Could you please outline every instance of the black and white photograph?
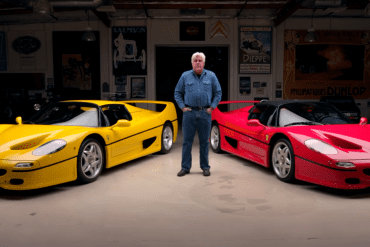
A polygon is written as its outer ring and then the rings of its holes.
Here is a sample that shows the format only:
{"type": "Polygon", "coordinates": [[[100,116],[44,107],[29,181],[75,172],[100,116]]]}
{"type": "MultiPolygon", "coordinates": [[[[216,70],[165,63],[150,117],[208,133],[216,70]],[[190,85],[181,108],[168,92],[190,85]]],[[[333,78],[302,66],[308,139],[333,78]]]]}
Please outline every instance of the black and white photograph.
{"type": "Polygon", "coordinates": [[[146,96],[146,92],[145,77],[131,77],[131,98],[145,98],[146,96]]]}

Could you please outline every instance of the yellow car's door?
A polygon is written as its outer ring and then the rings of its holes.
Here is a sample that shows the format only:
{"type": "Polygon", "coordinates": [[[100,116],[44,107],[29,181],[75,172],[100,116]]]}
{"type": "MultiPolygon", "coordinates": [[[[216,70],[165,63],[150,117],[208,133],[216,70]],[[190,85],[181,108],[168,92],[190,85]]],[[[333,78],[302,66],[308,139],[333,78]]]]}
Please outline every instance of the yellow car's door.
{"type": "MultiPolygon", "coordinates": [[[[109,123],[109,130],[108,135],[112,142],[110,145],[111,152],[110,163],[108,167],[114,166],[147,154],[144,149],[143,142],[144,140],[158,136],[160,137],[162,128],[161,129],[160,121],[155,115],[149,116],[140,112],[130,114],[127,110],[124,105],[116,105],[111,105],[102,107],[103,113],[109,123]],[[129,120],[131,126],[123,127],[118,127],[114,126],[117,122],[117,121],[122,119],[129,120]]],[[[159,145],[157,149],[161,149],[159,145]]]]}

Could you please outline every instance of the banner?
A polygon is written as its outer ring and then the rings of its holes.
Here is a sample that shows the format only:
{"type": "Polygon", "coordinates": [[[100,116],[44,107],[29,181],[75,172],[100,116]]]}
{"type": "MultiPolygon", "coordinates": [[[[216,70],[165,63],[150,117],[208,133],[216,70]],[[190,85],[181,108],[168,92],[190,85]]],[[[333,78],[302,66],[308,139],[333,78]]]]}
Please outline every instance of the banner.
{"type": "Polygon", "coordinates": [[[319,30],[315,31],[317,38],[316,42],[310,43],[303,41],[308,30],[286,30],[284,36],[284,82],[283,99],[319,99],[323,96],[332,95],[352,96],[356,99],[365,99],[370,97],[370,66],[369,59],[370,37],[369,31],[345,31],[319,30]]]}

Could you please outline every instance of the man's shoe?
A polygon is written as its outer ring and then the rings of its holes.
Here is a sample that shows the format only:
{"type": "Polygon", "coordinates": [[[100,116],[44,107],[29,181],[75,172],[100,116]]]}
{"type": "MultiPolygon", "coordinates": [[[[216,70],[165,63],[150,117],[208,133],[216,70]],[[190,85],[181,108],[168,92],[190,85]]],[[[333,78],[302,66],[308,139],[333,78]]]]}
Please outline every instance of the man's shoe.
{"type": "Polygon", "coordinates": [[[176,175],[180,177],[185,175],[189,173],[190,172],[182,169],[182,170],[176,175]]]}
{"type": "Polygon", "coordinates": [[[203,171],[203,175],[206,176],[210,176],[210,170],[208,169],[204,170],[203,171]]]}

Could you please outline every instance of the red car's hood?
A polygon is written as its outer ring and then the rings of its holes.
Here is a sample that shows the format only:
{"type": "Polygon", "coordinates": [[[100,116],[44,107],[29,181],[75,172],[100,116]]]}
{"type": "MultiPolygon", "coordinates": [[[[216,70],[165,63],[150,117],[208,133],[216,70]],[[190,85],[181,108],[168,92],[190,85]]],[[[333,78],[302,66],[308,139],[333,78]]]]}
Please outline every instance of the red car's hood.
{"type": "Polygon", "coordinates": [[[305,140],[315,138],[323,141],[333,146],[338,150],[338,154],[334,155],[329,155],[333,158],[338,159],[370,159],[370,126],[366,125],[350,124],[352,125],[330,125],[308,126],[298,126],[286,127],[286,131],[293,137],[303,143],[305,140]]]}

